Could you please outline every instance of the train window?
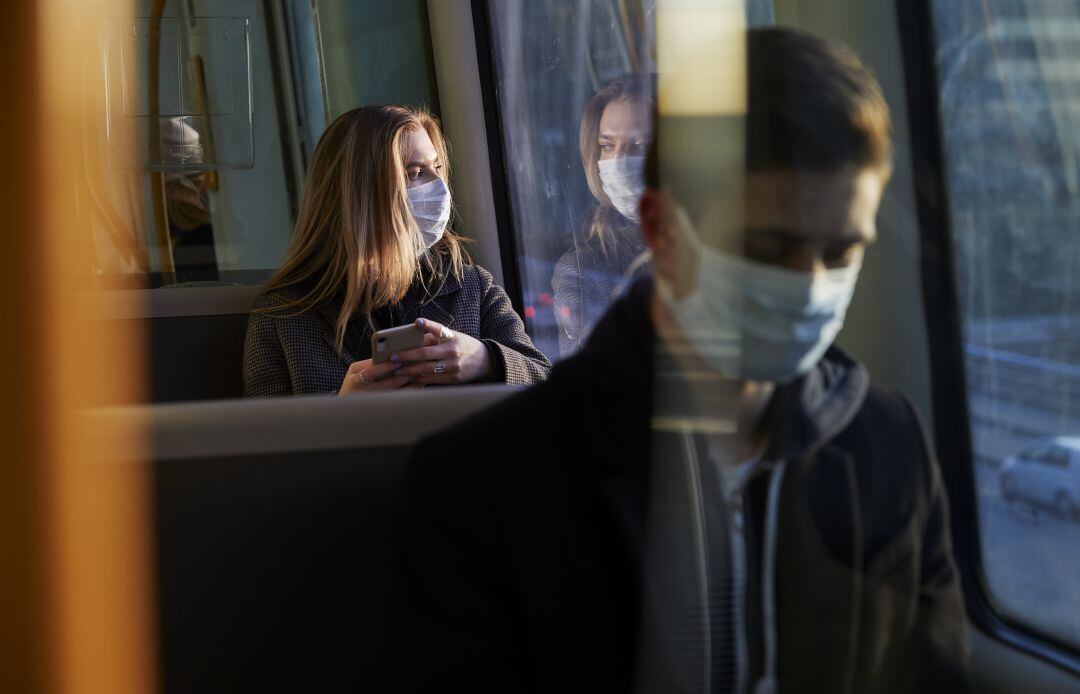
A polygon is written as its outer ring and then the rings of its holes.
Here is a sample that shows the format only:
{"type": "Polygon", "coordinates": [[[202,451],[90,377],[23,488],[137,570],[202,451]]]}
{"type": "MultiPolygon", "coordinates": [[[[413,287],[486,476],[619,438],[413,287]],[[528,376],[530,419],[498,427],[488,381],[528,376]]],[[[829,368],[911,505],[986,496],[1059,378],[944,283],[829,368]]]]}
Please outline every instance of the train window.
{"type": "Polygon", "coordinates": [[[1080,36],[1080,5],[1052,0],[936,0],[932,4],[938,47],[939,92],[951,220],[955,247],[957,288],[962,312],[965,359],[984,574],[991,599],[1003,615],[1073,649],[1080,649],[1080,597],[1075,580],[1080,571],[1080,372],[1080,246],[1080,136],[1080,68],[1075,59],[1080,36]]]}
{"type": "Polygon", "coordinates": [[[106,30],[106,58],[110,81],[101,98],[101,147],[108,147],[108,166],[130,170],[128,185],[102,191],[89,183],[83,192],[90,223],[97,287],[116,288],[216,284],[260,284],[280,262],[289,242],[308,161],[327,120],[358,105],[389,102],[424,104],[438,111],[425,0],[377,4],[330,0],[287,0],[271,3],[243,0],[228,3],[228,18],[202,16],[203,4],[139,1],[135,18],[113,21],[106,30]],[[108,135],[123,130],[107,127],[117,117],[139,120],[138,143],[116,143],[108,135]]]}
{"type": "MultiPolygon", "coordinates": [[[[566,356],[578,349],[612,298],[647,269],[648,257],[636,226],[636,194],[642,185],[641,169],[650,123],[649,112],[654,95],[655,50],[654,31],[656,0],[600,0],[588,3],[537,3],[520,0],[492,0],[486,4],[492,39],[493,64],[513,231],[503,230],[503,242],[513,249],[522,291],[526,326],[536,345],[547,354],[566,356]]],[[[770,23],[773,17],[772,0],[746,0],[747,17],[751,24],[770,23]]]]}

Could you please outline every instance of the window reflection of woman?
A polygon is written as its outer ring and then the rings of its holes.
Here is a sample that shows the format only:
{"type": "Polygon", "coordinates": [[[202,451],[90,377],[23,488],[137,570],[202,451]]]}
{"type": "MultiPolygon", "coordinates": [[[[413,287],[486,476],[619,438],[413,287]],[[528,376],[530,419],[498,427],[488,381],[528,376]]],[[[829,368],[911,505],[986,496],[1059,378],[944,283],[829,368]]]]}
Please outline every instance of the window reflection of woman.
{"type": "Polygon", "coordinates": [[[331,123],[315,150],[292,241],[283,264],[262,289],[249,322],[244,361],[245,395],[256,396],[370,392],[419,385],[493,381],[530,384],[546,378],[551,362],[532,345],[506,294],[485,269],[469,263],[460,239],[447,225],[452,207],[446,142],[435,120],[424,111],[397,106],[373,106],[350,111],[331,123]],[[427,332],[425,346],[394,355],[386,364],[372,364],[370,341],[373,331],[413,323],[427,332]]]}
{"type": "Polygon", "coordinates": [[[576,233],[574,246],[557,260],[552,280],[561,351],[564,357],[576,352],[584,343],[592,327],[621,288],[644,271],[645,248],[637,224],[637,203],[644,186],[642,176],[653,106],[650,83],[645,78],[633,77],[615,81],[600,89],[587,103],[582,116],[579,135],[580,152],[587,182],[595,201],[594,211],[584,233],[576,233]]]}

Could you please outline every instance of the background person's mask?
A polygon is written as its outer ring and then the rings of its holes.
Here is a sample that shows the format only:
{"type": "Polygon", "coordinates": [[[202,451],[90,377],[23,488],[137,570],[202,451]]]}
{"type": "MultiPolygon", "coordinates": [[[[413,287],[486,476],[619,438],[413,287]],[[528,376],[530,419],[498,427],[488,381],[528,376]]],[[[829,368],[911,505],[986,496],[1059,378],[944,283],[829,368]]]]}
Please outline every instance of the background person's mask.
{"type": "Polygon", "coordinates": [[[809,273],[767,265],[729,256],[703,244],[697,244],[699,263],[696,288],[685,298],[677,301],[661,281],[657,288],[695,352],[728,378],[780,383],[787,383],[812,370],[833,342],[842,327],[861,266],[861,259],[848,267],[809,273]]]}
{"type": "Polygon", "coordinates": [[[597,162],[603,191],[619,213],[635,223],[639,221],[638,202],[645,188],[643,176],[645,156],[627,156],[601,160],[597,162]]]}
{"type": "Polygon", "coordinates": [[[433,181],[406,190],[412,215],[421,233],[422,244],[421,255],[435,245],[442,237],[450,217],[452,206],[451,194],[444,180],[437,176],[433,181]]]}

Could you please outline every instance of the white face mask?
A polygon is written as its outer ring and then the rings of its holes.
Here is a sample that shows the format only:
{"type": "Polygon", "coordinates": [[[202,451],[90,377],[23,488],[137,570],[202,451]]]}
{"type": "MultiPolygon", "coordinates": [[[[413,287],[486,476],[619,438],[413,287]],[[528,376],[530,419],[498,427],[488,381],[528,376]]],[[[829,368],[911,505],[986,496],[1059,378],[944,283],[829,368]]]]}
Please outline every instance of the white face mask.
{"type": "Polygon", "coordinates": [[[430,182],[407,189],[407,195],[412,215],[420,231],[422,240],[421,255],[435,245],[442,237],[450,217],[452,206],[451,194],[445,182],[440,176],[430,182]]]}
{"type": "Polygon", "coordinates": [[[698,244],[699,264],[696,289],[684,299],[676,300],[662,281],[657,281],[657,288],[695,352],[721,373],[730,378],[780,383],[787,383],[812,370],[833,342],[842,327],[861,266],[861,259],[848,267],[809,273],[776,267],[729,256],[703,244],[698,244]]]}
{"type": "Polygon", "coordinates": [[[625,156],[598,161],[599,174],[603,190],[620,214],[635,223],[639,221],[638,204],[645,187],[643,177],[645,156],[625,156]]]}

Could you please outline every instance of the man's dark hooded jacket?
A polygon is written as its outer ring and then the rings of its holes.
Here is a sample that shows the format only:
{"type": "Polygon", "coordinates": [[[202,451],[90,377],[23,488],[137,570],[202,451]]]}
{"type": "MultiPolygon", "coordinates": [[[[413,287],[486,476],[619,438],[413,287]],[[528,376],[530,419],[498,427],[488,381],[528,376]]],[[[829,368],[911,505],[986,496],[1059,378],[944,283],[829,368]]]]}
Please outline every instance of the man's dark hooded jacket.
{"type": "MultiPolygon", "coordinates": [[[[417,691],[508,692],[617,691],[680,691],[679,654],[649,636],[648,606],[665,597],[650,594],[648,532],[651,487],[658,465],[672,465],[680,447],[655,426],[655,334],[647,311],[653,286],[640,282],[605,315],[582,353],[558,365],[550,380],[421,443],[410,461],[398,522],[399,592],[406,604],[402,626],[406,678],[417,691]]],[[[864,368],[834,347],[810,374],[776,391],[767,411],[771,431],[765,459],[785,462],[777,514],[775,589],[778,679],[780,692],[951,692],[964,690],[965,627],[958,577],[951,551],[946,500],[939,473],[915,410],[901,395],[871,387],[864,368]]],[[[752,683],[765,668],[759,583],[768,474],[751,480],[745,494],[748,564],[746,602],[752,683]]]]}

